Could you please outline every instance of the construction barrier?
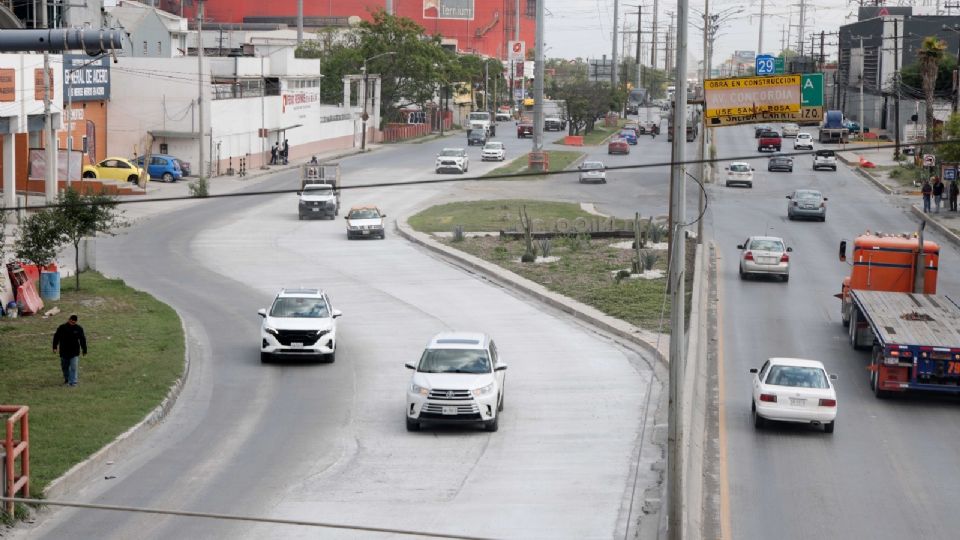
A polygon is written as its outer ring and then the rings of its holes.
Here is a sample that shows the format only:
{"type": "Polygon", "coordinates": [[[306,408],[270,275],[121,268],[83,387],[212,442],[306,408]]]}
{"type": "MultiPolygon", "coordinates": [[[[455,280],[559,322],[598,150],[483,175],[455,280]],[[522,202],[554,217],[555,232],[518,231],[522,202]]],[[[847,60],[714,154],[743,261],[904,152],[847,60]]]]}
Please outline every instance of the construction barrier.
{"type": "MultiPolygon", "coordinates": [[[[4,496],[9,498],[16,497],[18,492],[22,491],[22,498],[29,498],[29,424],[28,415],[29,407],[20,405],[0,405],[0,415],[10,415],[5,421],[6,429],[4,443],[3,477],[5,481],[2,487],[4,496]],[[16,427],[19,422],[19,439],[14,438],[16,427]],[[17,457],[20,463],[18,476],[16,467],[17,457]]],[[[7,513],[12,516],[14,512],[14,503],[10,501],[5,503],[4,507],[7,513]]]]}
{"type": "Polygon", "coordinates": [[[577,146],[583,146],[583,136],[567,135],[564,140],[564,144],[568,145],[577,146]]]}
{"type": "Polygon", "coordinates": [[[528,169],[535,171],[549,171],[549,155],[545,152],[532,152],[528,154],[528,169]]]}

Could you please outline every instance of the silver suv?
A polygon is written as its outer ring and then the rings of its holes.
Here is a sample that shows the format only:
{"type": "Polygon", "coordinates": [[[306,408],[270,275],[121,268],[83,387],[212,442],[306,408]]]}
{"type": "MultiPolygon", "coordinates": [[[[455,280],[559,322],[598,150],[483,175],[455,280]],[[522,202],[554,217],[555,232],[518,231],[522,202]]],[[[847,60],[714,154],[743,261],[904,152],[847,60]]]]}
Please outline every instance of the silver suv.
{"type": "Polygon", "coordinates": [[[269,309],[260,309],[257,314],[263,319],[261,327],[261,362],[267,363],[275,358],[282,357],[290,358],[325,359],[331,363],[335,360],[337,320],[342,314],[339,310],[333,309],[326,293],[319,289],[299,288],[301,289],[283,289],[278,293],[269,309]]]}
{"type": "Polygon", "coordinates": [[[837,166],[835,152],[832,150],[819,150],[815,152],[813,159],[813,170],[817,170],[821,168],[828,168],[834,171],[837,171],[837,166]]]}

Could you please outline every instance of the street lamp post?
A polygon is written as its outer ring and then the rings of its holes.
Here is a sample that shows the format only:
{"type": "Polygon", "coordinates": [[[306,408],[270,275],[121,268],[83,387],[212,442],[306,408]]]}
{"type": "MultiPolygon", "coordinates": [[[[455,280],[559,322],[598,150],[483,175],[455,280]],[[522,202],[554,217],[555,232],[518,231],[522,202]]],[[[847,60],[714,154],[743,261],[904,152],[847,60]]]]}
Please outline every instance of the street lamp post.
{"type": "Polygon", "coordinates": [[[368,83],[367,62],[380,57],[397,54],[393,51],[388,51],[365,59],[362,67],[364,88],[363,95],[363,112],[361,117],[362,121],[362,134],[361,151],[365,151],[366,145],[367,123],[369,116],[367,112],[367,105],[368,83]]]}

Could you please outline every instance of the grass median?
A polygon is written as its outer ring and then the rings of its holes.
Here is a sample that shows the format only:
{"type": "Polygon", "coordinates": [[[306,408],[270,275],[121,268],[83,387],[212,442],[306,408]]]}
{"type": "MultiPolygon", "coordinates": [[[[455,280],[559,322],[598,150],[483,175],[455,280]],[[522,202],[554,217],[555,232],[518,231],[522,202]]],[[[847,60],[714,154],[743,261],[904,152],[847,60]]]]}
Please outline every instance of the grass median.
{"type": "MultiPolygon", "coordinates": [[[[548,155],[549,171],[559,171],[564,170],[585,154],[583,152],[575,151],[560,151],[552,150],[545,153],[548,155]]],[[[515,174],[527,171],[528,161],[528,153],[523,153],[508,163],[492,170],[483,176],[488,176],[506,174],[515,174]]],[[[535,178],[535,176],[524,176],[517,179],[528,179],[535,178]]]]}
{"type": "Polygon", "coordinates": [[[173,309],[147,294],[127,287],[121,280],[110,280],[92,271],[81,274],[81,291],[65,288],[59,301],[46,301],[44,311],[58,306],[60,313],[47,319],[37,315],[0,320],[0,401],[4,404],[29,406],[30,430],[31,494],[37,497],[50,482],[140,421],[161,402],[184,369],[184,337],[179,317],[173,309]],[[64,386],[58,357],[51,348],[53,332],[72,314],[77,314],[87,337],[88,355],[80,358],[79,383],[76,387],[64,386]]]}
{"type": "MultiPolygon", "coordinates": [[[[540,284],[553,291],[593,307],[609,315],[649,330],[669,333],[669,298],[665,306],[666,279],[617,278],[617,271],[631,268],[634,250],[623,248],[625,239],[592,239],[586,234],[573,234],[550,239],[548,257],[535,263],[523,263],[519,260],[525,249],[525,240],[501,239],[498,233],[487,236],[468,236],[459,242],[448,236],[436,239],[448,246],[478,257],[540,284]]],[[[496,200],[451,203],[432,207],[410,218],[408,223],[416,230],[427,233],[450,232],[457,225],[463,225],[465,232],[497,232],[501,230],[519,230],[519,210],[525,204],[531,220],[538,220],[544,230],[551,230],[560,219],[572,222],[579,217],[591,222],[598,217],[587,213],[574,203],[521,200],[496,200]]],[[[649,249],[657,259],[653,269],[666,273],[667,253],[661,249],[649,249]]],[[[691,293],[693,271],[687,271],[687,296],[691,293]]],[[[539,255],[543,256],[543,244],[534,240],[539,255]]],[[[686,264],[693,269],[692,248],[686,264]]],[[[620,221],[620,226],[629,226],[630,221],[620,221]]]]}

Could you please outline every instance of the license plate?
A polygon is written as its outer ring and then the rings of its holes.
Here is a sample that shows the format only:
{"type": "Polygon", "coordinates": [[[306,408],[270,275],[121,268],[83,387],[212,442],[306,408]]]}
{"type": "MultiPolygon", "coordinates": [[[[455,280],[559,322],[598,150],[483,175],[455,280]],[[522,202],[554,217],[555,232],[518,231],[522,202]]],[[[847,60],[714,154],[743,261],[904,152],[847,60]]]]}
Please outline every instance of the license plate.
{"type": "Polygon", "coordinates": [[[290,346],[293,348],[301,348],[303,347],[303,343],[299,342],[292,342],[290,346]]]}
{"type": "Polygon", "coordinates": [[[801,407],[805,405],[805,399],[801,398],[789,398],[790,400],[790,405],[793,406],[797,407],[801,407]]]}
{"type": "Polygon", "coordinates": [[[319,212],[320,209],[318,208],[312,208],[311,211],[315,212],[319,212]]]}
{"type": "Polygon", "coordinates": [[[443,406],[441,411],[443,415],[456,415],[459,409],[455,406],[443,406]]]}
{"type": "Polygon", "coordinates": [[[370,231],[366,230],[363,230],[362,233],[364,235],[368,235],[370,231]]]}
{"type": "Polygon", "coordinates": [[[759,257],[757,261],[763,264],[775,264],[777,260],[777,259],[773,257],[759,257]]]}

